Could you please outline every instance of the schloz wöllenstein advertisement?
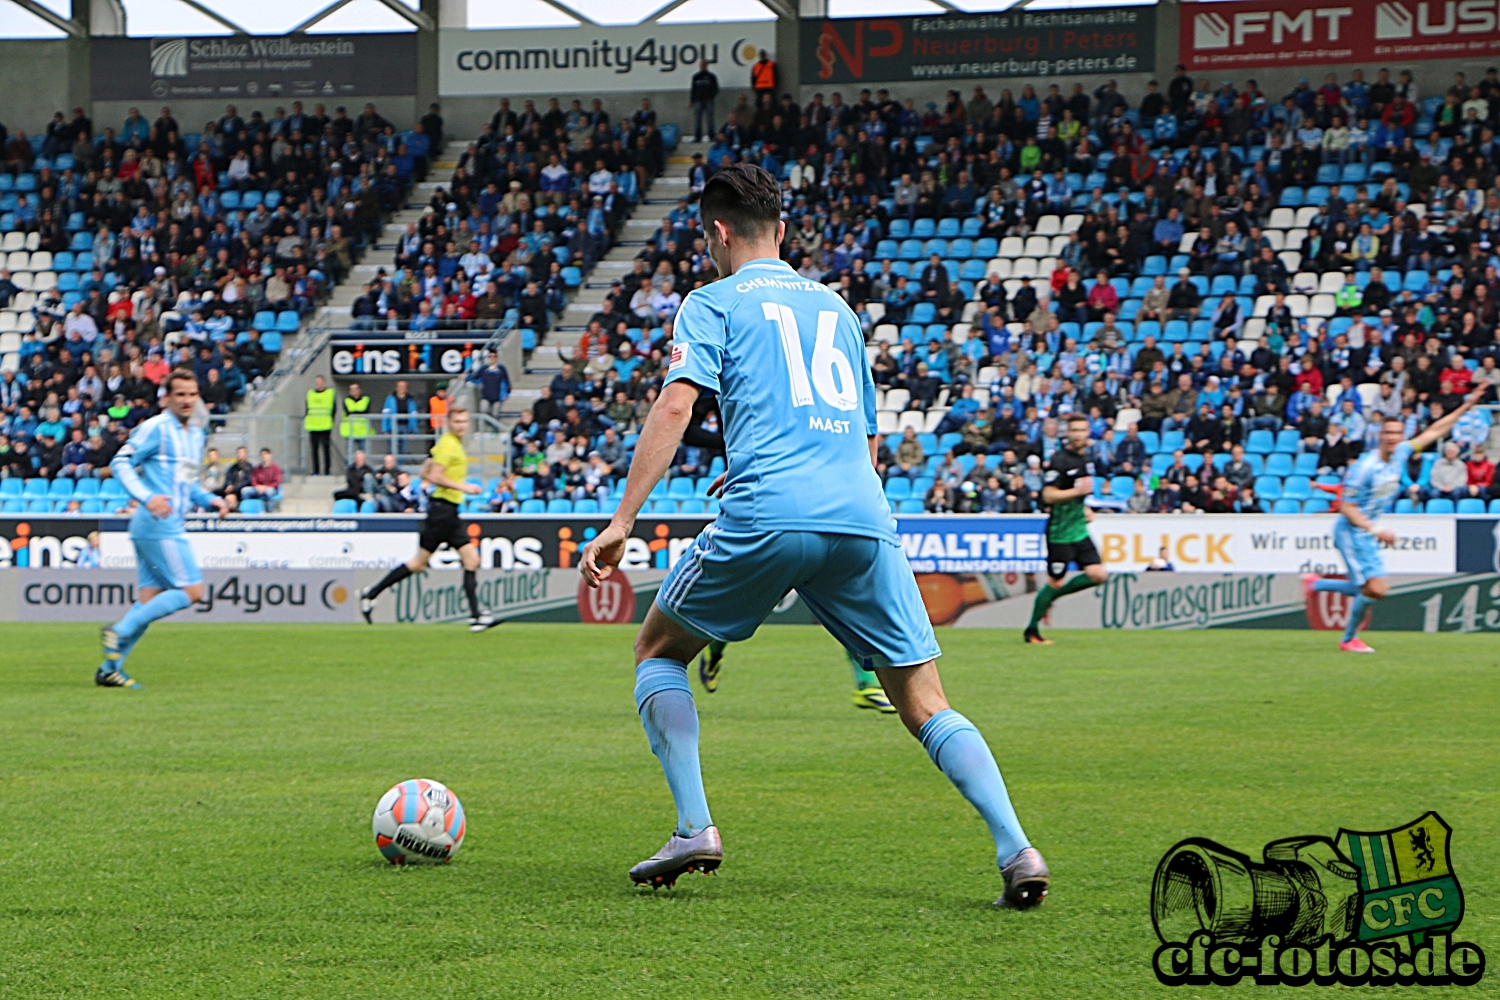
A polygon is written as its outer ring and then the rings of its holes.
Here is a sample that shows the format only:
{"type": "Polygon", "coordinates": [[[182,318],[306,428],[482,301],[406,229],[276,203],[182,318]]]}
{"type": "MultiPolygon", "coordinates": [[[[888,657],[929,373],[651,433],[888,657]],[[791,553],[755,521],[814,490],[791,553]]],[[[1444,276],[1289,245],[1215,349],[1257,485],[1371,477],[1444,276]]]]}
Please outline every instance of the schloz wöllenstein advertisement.
{"type": "Polygon", "coordinates": [[[674,90],[686,92],[700,62],[707,59],[722,88],[748,87],[750,67],[757,61],[760,49],[775,53],[775,21],[672,25],[649,23],[633,26],[596,26],[502,30],[443,29],[439,34],[439,88],[441,96],[497,96],[674,90]]]}

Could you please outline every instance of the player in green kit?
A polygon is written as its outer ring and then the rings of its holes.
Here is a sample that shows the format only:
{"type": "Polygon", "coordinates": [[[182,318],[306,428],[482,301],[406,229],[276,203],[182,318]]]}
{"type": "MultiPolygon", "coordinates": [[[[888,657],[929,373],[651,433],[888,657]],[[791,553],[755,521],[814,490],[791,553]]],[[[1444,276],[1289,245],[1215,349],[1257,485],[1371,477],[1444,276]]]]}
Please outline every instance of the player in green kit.
{"type": "Polygon", "coordinates": [[[1046,645],[1052,642],[1041,635],[1038,627],[1055,599],[1097,586],[1106,581],[1107,572],[1089,534],[1086,500],[1093,492],[1094,463],[1089,454],[1090,430],[1088,419],[1079,413],[1068,418],[1066,443],[1054,453],[1046,468],[1041,501],[1049,506],[1047,533],[1049,582],[1037,593],[1031,618],[1023,636],[1025,643],[1046,645]],[[1070,580],[1063,582],[1070,563],[1076,563],[1081,571],[1070,580]]]}

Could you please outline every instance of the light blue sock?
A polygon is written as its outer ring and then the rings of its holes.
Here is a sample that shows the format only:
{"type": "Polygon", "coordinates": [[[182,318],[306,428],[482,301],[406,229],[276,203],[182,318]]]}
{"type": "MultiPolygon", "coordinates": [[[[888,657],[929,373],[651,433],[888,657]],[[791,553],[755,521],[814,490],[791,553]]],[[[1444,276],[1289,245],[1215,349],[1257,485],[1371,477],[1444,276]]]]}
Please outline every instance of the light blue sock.
{"type": "Polygon", "coordinates": [[[678,835],[692,837],[712,824],[703,786],[698,752],[699,722],[684,663],[666,658],[644,660],[636,669],[635,701],[652,750],[659,759],[678,811],[678,835]]]}
{"type": "Polygon", "coordinates": [[[1344,643],[1357,637],[1358,630],[1368,609],[1374,603],[1368,597],[1361,594],[1355,598],[1352,605],[1343,638],[1344,643]]]}
{"type": "Polygon", "coordinates": [[[1030,846],[1016,815],[999,769],[990,749],[977,728],[962,715],[951,709],[946,709],[930,718],[920,729],[919,738],[932,760],[982,816],[988,825],[996,844],[997,862],[1002,862],[1021,849],[1030,846]]]}
{"type": "Polygon", "coordinates": [[[171,589],[162,592],[144,604],[138,603],[113,627],[123,646],[127,644],[133,645],[153,621],[166,617],[190,606],[192,601],[182,589],[171,589]]]}
{"type": "Polygon", "coordinates": [[[1320,578],[1314,583],[1313,590],[1320,592],[1332,592],[1344,594],[1351,597],[1357,597],[1360,593],[1360,585],[1351,579],[1320,578]]]}

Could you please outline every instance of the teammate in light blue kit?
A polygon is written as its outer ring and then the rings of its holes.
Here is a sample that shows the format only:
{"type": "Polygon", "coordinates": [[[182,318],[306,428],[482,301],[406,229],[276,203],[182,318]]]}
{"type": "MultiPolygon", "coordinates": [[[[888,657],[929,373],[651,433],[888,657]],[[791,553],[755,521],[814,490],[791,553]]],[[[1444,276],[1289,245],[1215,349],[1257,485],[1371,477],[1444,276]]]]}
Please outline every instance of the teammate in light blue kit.
{"type": "Polygon", "coordinates": [[[637,514],[672,461],[700,390],[718,392],[729,459],[719,517],[667,575],[636,639],[636,704],[653,751],[660,760],[678,810],[678,825],[664,848],[629,872],[638,885],[669,886],[684,872],[716,870],[723,858],[722,843],[706,803],[698,757],[698,721],[685,666],[711,641],[744,641],[793,587],[833,635],[855,656],[870,659],[890,701],[937,765],[988,822],[1005,886],[997,905],[1024,909],[1042,902],[1051,877],[1045,862],[1023,833],[991,751],[974,725],[948,706],[934,661],[940,651],[872,461],[877,431],[874,391],[859,323],[847,304],[825,285],[802,278],[777,256],[784,232],[777,181],[753,164],[733,164],[714,174],[704,189],[699,208],[721,280],[689,294],[679,309],[665,386],[639,437],[622,503],[608,527],[586,546],[580,565],[586,581],[594,587],[618,566],[637,514]]]}
{"type": "Polygon", "coordinates": [[[184,528],[184,513],[192,506],[213,507],[222,515],[228,510],[226,501],[199,486],[198,475],[205,444],[205,431],[189,424],[200,398],[197,380],[191,372],[177,369],[167,375],[163,412],[139,424],[110,463],[111,473],[141,506],[132,517],[129,529],[138,565],[137,601],[121,620],[102,629],[104,659],[95,676],[99,686],[134,688],[140,686],[124,670],[126,658],[152,622],[186,608],[203,597],[203,581],[184,528]]]}
{"type": "Polygon", "coordinates": [[[1303,578],[1306,592],[1338,592],[1354,598],[1339,649],[1344,652],[1375,653],[1356,633],[1370,605],[1388,595],[1388,584],[1379,544],[1394,545],[1398,537],[1394,530],[1377,526],[1376,519],[1391,509],[1399,495],[1404,471],[1412,455],[1443,439],[1459,418],[1485,394],[1484,386],[1468,396],[1463,403],[1409,441],[1404,440],[1404,423],[1399,419],[1388,419],[1382,424],[1378,448],[1361,456],[1346,472],[1341,496],[1340,515],[1334,530],[1334,542],[1348,567],[1346,579],[1321,578],[1310,574],[1303,578]]]}

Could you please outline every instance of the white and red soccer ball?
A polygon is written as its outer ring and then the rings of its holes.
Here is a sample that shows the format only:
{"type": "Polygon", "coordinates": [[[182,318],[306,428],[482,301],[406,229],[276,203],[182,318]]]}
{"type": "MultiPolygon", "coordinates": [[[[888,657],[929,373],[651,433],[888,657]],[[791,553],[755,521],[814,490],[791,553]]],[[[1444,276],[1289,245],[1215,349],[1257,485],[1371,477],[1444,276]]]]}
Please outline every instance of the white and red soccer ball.
{"type": "Polygon", "coordinates": [[[447,864],[461,847],[465,833],[464,810],[456,795],[441,783],[427,779],[411,779],[400,783],[388,790],[377,803],[372,822],[374,838],[381,853],[391,864],[447,864]]]}

